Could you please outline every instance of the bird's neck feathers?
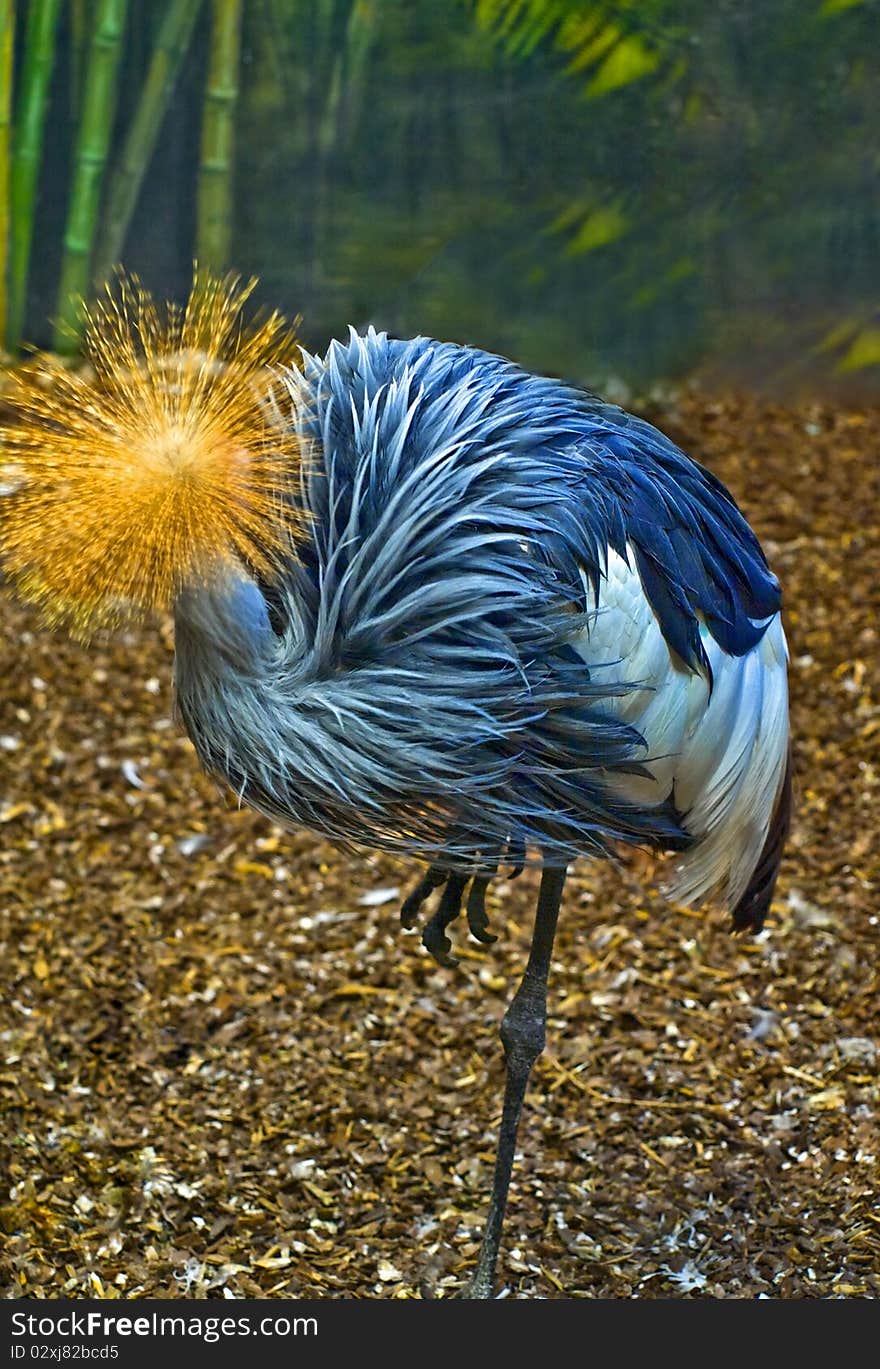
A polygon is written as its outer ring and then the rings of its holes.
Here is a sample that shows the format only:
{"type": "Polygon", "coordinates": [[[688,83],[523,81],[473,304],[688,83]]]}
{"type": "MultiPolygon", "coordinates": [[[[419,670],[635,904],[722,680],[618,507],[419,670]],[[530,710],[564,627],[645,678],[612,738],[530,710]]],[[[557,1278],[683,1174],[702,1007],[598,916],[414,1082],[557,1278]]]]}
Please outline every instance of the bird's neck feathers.
{"type": "Polygon", "coordinates": [[[258,672],[267,666],[274,652],[275,636],[270,625],[266,601],[255,582],[241,573],[230,572],[222,580],[207,587],[187,587],[179,593],[174,602],[175,638],[178,669],[216,681],[231,672],[258,672]]]}
{"type": "Polygon", "coordinates": [[[273,750],[271,704],[268,708],[266,688],[277,674],[278,642],[270,624],[266,602],[254,581],[239,573],[209,587],[190,587],[177,596],[174,606],[175,640],[174,685],[175,717],[186,730],[205,769],[233,786],[244,796],[250,767],[270,764],[273,750]]]}

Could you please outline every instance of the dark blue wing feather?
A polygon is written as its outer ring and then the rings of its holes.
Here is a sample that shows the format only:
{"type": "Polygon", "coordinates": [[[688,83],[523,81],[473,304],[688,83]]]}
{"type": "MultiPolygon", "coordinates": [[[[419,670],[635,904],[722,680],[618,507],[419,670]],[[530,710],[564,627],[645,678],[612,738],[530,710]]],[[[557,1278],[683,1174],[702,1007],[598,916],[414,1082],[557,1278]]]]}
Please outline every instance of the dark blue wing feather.
{"type": "Polygon", "coordinates": [[[591,470],[617,497],[625,537],[634,549],[640,576],[667,642],[691,668],[706,668],[705,654],[699,640],[700,617],[724,651],[737,657],[751,650],[761,638],[768,620],[781,608],[779,584],[769,568],[759,544],[728,491],[717,478],[682,453],[670,440],[645,421],[625,415],[612,428],[607,425],[607,406],[602,406],[596,426],[591,426],[588,400],[586,442],[591,470]]]}
{"type": "Polygon", "coordinates": [[[261,773],[224,754],[223,767],[250,802],[342,838],[454,860],[502,852],[507,842],[533,844],[563,860],[619,840],[679,845],[688,839],[668,794],[649,807],[626,802],[608,781],[614,773],[640,773],[647,746],[602,703],[645,685],[637,680],[595,684],[571,642],[588,628],[588,583],[600,595],[610,550],[633,557],[666,642],[687,669],[710,673],[700,634],[702,622],[725,651],[740,656],[756,644],[779,605],[779,590],[754,536],[725,488],[649,424],[558,382],[529,375],[500,357],[422,338],[400,343],[372,331],[307,362],[297,411],[303,434],[314,446],[301,497],[308,514],[308,535],[280,583],[264,585],[284,664],[271,678],[278,715],[286,718],[284,734],[273,733],[266,714],[254,731],[267,756],[261,773]]]}

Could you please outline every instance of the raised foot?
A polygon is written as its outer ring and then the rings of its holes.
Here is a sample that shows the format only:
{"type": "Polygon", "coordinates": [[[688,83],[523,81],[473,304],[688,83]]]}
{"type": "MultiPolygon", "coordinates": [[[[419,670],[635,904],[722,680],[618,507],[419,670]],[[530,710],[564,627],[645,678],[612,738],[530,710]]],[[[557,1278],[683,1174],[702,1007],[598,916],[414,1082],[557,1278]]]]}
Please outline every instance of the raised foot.
{"type": "MultiPolygon", "coordinates": [[[[443,889],[438,907],[425,926],[422,939],[425,947],[439,964],[446,968],[453,968],[459,962],[452,953],[452,942],[446,933],[447,929],[460,915],[467,885],[471,885],[466,904],[468,929],[475,940],[483,945],[490,945],[498,939],[490,932],[486,903],[487,890],[497,871],[495,863],[465,872],[451,871],[431,865],[408,895],[401,908],[401,925],[409,930],[416,925],[424,904],[437,889],[443,889]]],[[[513,846],[508,859],[518,862],[526,856],[513,846]]],[[[520,872],[522,866],[518,863],[511,873],[511,879],[520,872]]]]}

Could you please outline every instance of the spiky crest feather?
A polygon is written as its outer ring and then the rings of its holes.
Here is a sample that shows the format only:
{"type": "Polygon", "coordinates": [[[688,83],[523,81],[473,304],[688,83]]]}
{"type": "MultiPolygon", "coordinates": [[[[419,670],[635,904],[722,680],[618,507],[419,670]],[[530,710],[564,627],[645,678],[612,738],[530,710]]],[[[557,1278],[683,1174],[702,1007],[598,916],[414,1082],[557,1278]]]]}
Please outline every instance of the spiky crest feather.
{"type": "Polygon", "coordinates": [[[80,636],[155,608],[167,608],[185,584],[216,582],[237,560],[266,571],[277,554],[288,553],[293,524],[278,517],[278,497],[298,465],[301,444],[292,429],[277,422],[273,398],[276,373],[295,361],[292,327],[275,311],[246,328],[241,313],[256,284],[197,272],[187,305],[159,307],[134,277],[120,277],[91,308],[83,305],[85,368],[70,371],[49,357],[11,374],[7,399],[14,421],[3,435],[2,465],[13,492],[0,501],[1,562],[25,596],[37,601],[51,621],[65,623],[80,636]]]}

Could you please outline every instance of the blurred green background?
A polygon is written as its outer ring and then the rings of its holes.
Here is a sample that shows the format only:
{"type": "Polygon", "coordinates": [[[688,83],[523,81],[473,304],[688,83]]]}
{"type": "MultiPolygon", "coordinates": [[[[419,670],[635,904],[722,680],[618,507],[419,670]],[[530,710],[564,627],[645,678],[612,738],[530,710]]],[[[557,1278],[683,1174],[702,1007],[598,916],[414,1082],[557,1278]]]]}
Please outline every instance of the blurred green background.
{"type": "Polygon", "coordinates": [[[783,392],[803,388],[877,390],[880,373],[880,81],[880,5],[874,0],[232,0],[0,0],[0,139],[5,345],[13,353],[24,340],[69,350],[70,295],[90,292],[120,259],[159,294],[186,295],[194,260],[260,277],[260,298],[303,319],[303,340],[320,348],[351,323],[472,342],[599,388],[646,387],[698,371],[783,392]]]}

